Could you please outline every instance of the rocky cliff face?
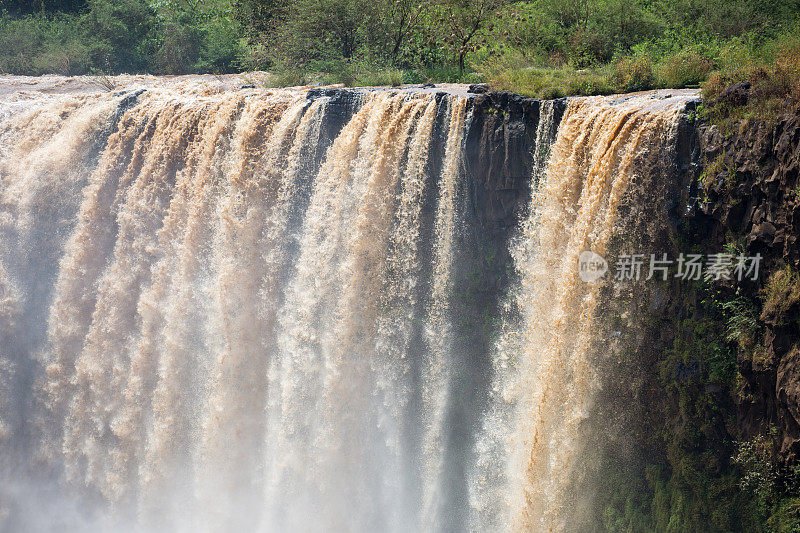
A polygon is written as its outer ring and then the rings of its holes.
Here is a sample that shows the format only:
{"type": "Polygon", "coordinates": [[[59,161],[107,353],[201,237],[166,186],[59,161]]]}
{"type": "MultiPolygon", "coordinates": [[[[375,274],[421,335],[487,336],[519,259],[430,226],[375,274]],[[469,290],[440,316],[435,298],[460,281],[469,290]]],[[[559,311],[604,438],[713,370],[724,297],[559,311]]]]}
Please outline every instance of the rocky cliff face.
{"type": "Polygon", "coordinates": [[[797,242],[800,235],[800,115],[784,114],[773,125],[747,120],[733,124],[731,132],[724,136],[717,127],[701,126],[698,131],[698,155],[705,169],[699,180],[700,199],[691,221],[699,240],[706,248],[719,250],[726,244],[734,244],[747,255],[764,257],[758,282],[740,285],[738,295],[756,303],[755,337],[751,347],[740,345],[737,359],[739,370],[744,379],[738,395],[740,427],[745,437],[763,433],[770,425],[778,427],[782,459],[794,462],[800,453],[800,308],[796,274],[800,265],[800,249],[797,242]]]}
{"type": "Polygon", "coordinates": [[[643,530],[734,531],[780,530],[798,522],[795,510],[800,492],[796,468],[800,446],[800,282],[797,241],[800,229],[800,113],[785,114],[772,123],[744,120],[722,130],[703,122],[697,109],[690,105],[675,134],[674,152],[661,155],[646,150],[638,167],[642,172],[628,202],[622,204],[621,228],[608,253],[667,253],[671,259],[682,253],[762,256],[758,280],[663,280],[605,286],[602,317],[593,335],[607,352],[606,379],[596,419],[605,422],[590,433],[605,445],[592,463],[609,482],[595,502],[594,524],[644,524],[643,530]],[[670,160],[664,175],[651,175],[649,160],[662,156],[670,160]]]}

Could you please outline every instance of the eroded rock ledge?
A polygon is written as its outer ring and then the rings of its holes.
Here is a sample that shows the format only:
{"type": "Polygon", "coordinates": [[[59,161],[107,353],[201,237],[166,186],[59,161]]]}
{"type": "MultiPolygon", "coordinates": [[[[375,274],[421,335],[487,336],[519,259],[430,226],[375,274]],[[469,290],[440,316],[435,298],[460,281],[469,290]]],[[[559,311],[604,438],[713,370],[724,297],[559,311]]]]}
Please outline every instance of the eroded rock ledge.
{"type": "Polygon", "coordinates": [[[739,295],[757,304],[757,333],[751,349],[739,347],[737,361],[744,380],[738,393],[739,425],[745,438],[766,432],[771,425],[778,428],[780,443],[780,454],[785,461],[794,463],[800,456],[800,302],[792,301],[792,281],[787,279],[788,288],[785,295],[769,293],[770,278],[780,271],[796,274],[800,268],[800,249],[797,244],[800,232],[800,116],[796,112],[779,116],[773,125],[749,119],[733,124],[733,131],[724,136],[717,127],[705,125],[698,127],[698,154],[705,171],[700,175],[698,207],[692,218],[692,225],[697,231],[697,237],[706,249],[718,251],[725,245],[736,247],[748,255],[760,254],[764,258],[759,282],[739,284],[739,295]],[[785,298],[780,313],[773,312],[770,299],[785,298]]]}

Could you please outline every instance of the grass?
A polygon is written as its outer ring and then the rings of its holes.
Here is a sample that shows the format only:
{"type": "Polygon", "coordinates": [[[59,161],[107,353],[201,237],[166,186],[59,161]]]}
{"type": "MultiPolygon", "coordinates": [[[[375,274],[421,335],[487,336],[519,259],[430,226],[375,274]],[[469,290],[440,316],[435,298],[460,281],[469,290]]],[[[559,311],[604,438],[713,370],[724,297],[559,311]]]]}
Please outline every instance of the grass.
{"type": "Polygon", "coordinates": [[[663,85],[674,88],[699,87],[702,82],[706,80],[708,76],[714,69],[714,62],[710,59],[697,52],[691,51],[683,51],[671,56],[669,56],[660,63],[657,70],[657,78],[663,85]]]}
{"type": "Polygon", "coordinates": [[[500,56],[489,58],[478,65],[478,69],[493,87],[500,90],[509,90],[529,97],[550,99],[573,95],[596,95],[611,94],[618,91],[607,66],[596,69],[577,69],[568,65],[553,67],[531,65],[520,52],[511,50],[500,56]]]}
{"type": "Polygon", "coordinates": [[[587,68],[575,68],[567,64],[557,67],[541,67],[529,64],[519,52],[509,51],[501,56],[489,58],[480,65],[480,69],[486,73],[488,82],[496,88],[513,91],[527,96],[539,98],[552,98],[564,96],[585,96],[632,92],[661,88],[676,88],[697,87],[702,78],[710,71],[711,61],[694,53],[680,53],[656,63],[646,54],[620,56],[609,63],[587,68]]]}
{"type": "Polygon", "coordinates": [[[489,60],[481,65],[492,85],[497,88],[514,91],[527,96],[539,98],[554,98],[564,96],[586,96],[633,92],[662,88],[697,88],[712,66],[710,60],[694,54],[681,53],[656,64],[646,55],[621,56],[612,62],[591,68],[579,69],[566,65],[559,67],[539,67],[526,65],[520,56],[515,57],[511,54],[489,60]]]}
{"type": "Polygon", "coordinates": [[[674,52],[662,52],[655,46],[639,46],[627,54],[619,55],[610,62],[586,68],[576,68],[567,63],[558,66],[544,65],[526,57],[520,50],[508,49],[502,54],[490,56],[479,62],[476,67],[493,87],[539,98],[599,95],[665,88],[700,88],[707,103],[705,110],[707,118],[716,123],[734,123],[746,118],[770,120],[800,104],[800,25],[795,25],[765,39],[752,35],[719,43],[714,41],[684,48],[674,52]],[[750,102],[743,106],[730,106],[719,98],[726,87],[741,81],[750,81],[752,86],[750,102]]]}
{"type": "Polygon", "coordinates": [[[769,124],[774,122],[781,114],[797,110],[800,105],[800,32],[797,28],[755,48],[739,48],[731,46],[724,51],[723,64],[717,69],[709,74],[703,85],[703,96],[708,103],[707,114],[710,119],[721,126],[726,133],[733,132],[733,126],[747,119],[758,119],[769,124]],[[748,102],[744,105],[732,105],[721,98],[725,88],[740,82],[750,82],[751,86],[748,102]]]}
{"type": "Polygon", "coordinates": [[[772,273],[765,286],[762,290],[763,308],[762,306],[761,320],[765,321],[771,320],[778,324],[784,323],[789,310],[800,302],[800,274],[789,265],[772,273]]]}
{"type": "Polygon", "coordinates": [[[712,161],[706,161],[703,172],[699,178],[700,182],[706,192],[710,189],[717,183],[721,182],[725,189],[730,189],[736,185],[736,169],[726,157],[724,150],[712,161]]]}
{"type": "Polygon", "coordinates": [[[459,74],[458,69],[445,66],[422,69],[401,69],[377,65],[367,60],[339,60],[337,61],[317,62],[301,69],[295,68],[276,68],[269,82],[269,87],[286,87],[312,84],[319,85],[331,85],[338,84],[349,87],[398,86],[406,84],[445,83],[475,83],[481,79],[473,74],[459,74]]]}

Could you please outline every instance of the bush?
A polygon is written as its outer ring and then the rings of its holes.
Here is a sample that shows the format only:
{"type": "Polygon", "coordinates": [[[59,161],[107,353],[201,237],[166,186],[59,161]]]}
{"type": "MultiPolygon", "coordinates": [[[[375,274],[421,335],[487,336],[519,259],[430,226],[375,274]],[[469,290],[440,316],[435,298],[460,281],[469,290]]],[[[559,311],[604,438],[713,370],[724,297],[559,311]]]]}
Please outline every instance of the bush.
{"type": "Polygon", "coordinates": [[[245,55],[244,41],[240,37],[241,29],[229,12],[220,12],[204,16],[201,26],[202,31],[200,57],[194,69],[200,72],[228,73],[237,71],[240,64],[245,55]]]}
{"type": "Polygon", "coordinates": [[[610,60],[612,45],[608,35],[604,35],[595,30],[587,30],[579,29],[572,34],[569,40],[569,52],[572,59],[573,66],[577,68],[583,68],[610,60]]]}
{"type": "Polygon", "coordinates": [[[239,37],[243,29],[234,18],[230,9],[214,8],[201,9],[201,4],[168,3],[160,7],[156,12],[157,36],[152,64],[155,71],[164,74],[182,74],[208,72],[218,73],[237,72],[241,62],[247,62],[244,46],[245,40],[239,37]]]}
{"type": "Polygon", "coordinates": [[[567,94],[574,95],[605,95],[615,93],[616,89],[606,75],[596,72],[588,72],[574,75],[568,79],[567,86],[567,94]]]}
{"type": "Polygon", "coordinates": [[[53,73],[66,75],[83,74],[88,72],[92,62],[91,53],[92,45],[85,42],[76,16],[72,15],[49,16],[41,14],[36,14],[17,19],[0,19],[0,72],[7,73],[35,75],[53,73]]]}
{"type": "Polygon", "coordinates": [[[625,92],[641,91],[652,89],[656,86],[651,60],[643,55],[638,57],[627,57],[619,59],[614,65],[614,70],[612,77],[617,87],[625,92]]]}
{"type": "Polygon", "coordinates": [[[52,47],[48,46],[47,49],[33,58],[34,72],[38,74],[54,73],[58,74],[67,75],[84,74],[90,71],[92,64],[89,48],[81,43],[73,42],[69,42],[62,46],[52,47]]]}
{"type": "Polygon", "coordinates": [[[159,26],[159,40],[155,54],[152,61],[153,70],[158,73],[165,74],[185,74],[193,72],[200,61],[202,46],[202,33],[199,25],[191,13],[176,12],[160,17],[159,26]]]}
{"type": "Polygon", "coordinates": [[[754,304],[748,299],[740,296],[727,301],[722,304],[722,309],[727,316],[727,324],[726,339],[730,342],[736,342],[739,347],[744,350],[751,350],[756,343],[759,330],[757,318],[758,314],[754,304]]]}
{"type": "Polygon", "coordinates": [[[86,39],[94,42],[92,66],[96,69],[106,72],[143,72],[147,69],[153,46],[155,13],[145,0],[91,0],[88,11],[79,23],[85,33],[86,39]]]}
{"type": "Polygon", "coordinates": [[[0,15],[0,72],[35,75],[49,73],[70,75],[85,74],[93,71],[111,73],[152,71],[163,74],[177,74],[195,72],[231,72],[237,70],[244,53],[239,27],[229,10],[217,9],[202,10],[193,4],[172,2],[150,2],[146,0],[89,0],[83,13],[73,14],[37,14],[16,18],[0,15]]]}
{"type": "Polygon", "coordinates": [[[739,442],[736,451],[732,459],[741,471],[740,486],[741,490],[750,493],[755,497],[755,501],[763,514],[769,516],[776,500],[780,501],[779,488],[779,482],[782,476],[780,461],[777,451],[778,431],[776,427],[770,426],[766,434],[758,435],[749,440],[739,442]]]}
{"type": "Polygon", "coordinates": [[[707,113],[710,119],[723,127],[724,132],[729,130],[731,125],[744,118],[754,118],[773,123],[777,116],[800,104],[800,25],[795,25],[784,29],[769,39],[758,41],[752,37],[745,39],[735,39],[723,47],[719,55],[719,70],[710,74],[707,81],[703,86],[703,95],[708,102],[707,113]],[[746,106],[730,106],[717,99],[730,84],[746,81],[751,82],[750,97],[746,106]]]}
{"type": "Polygon", "coordinates": [[[696,52],[682,52],[667,58],[659,64],[658,69],[659,85],[672,88],[694,87],[705,81],[714,66],[711,60],[696,52]]]}
{"type": "Polygon", "coordinates": [[[775,77],[780,79],[783,91],[788,95],[798,101],[800,101],[800,38],[794,31],[783,39],[779,41],[775,59],[775,77]]]}
{"type": "Polygon", "coordinates": [[[761,319],[765,321],[772,321],[779,324],[784,322],[787,314],[789,310],[800,302],[800,275],[788,265],[782,269],[774,271],[762,291],[763,303],[761,319]]]}

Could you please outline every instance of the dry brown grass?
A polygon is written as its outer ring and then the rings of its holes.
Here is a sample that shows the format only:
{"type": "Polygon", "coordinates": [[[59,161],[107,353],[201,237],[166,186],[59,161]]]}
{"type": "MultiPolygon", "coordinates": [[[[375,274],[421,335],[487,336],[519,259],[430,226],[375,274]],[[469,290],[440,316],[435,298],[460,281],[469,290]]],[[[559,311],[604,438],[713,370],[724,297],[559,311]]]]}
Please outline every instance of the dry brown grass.
{"type": "Polygon", "coordinates": [[[785,322],[788,313],[796,304],[800,303],[800,275],[793,269],[789,265],[772,273],[766,285],[762,290],[763,305],[762,309],[761,320],[770,320],[777,323],[781,323],[785,322]]]}

